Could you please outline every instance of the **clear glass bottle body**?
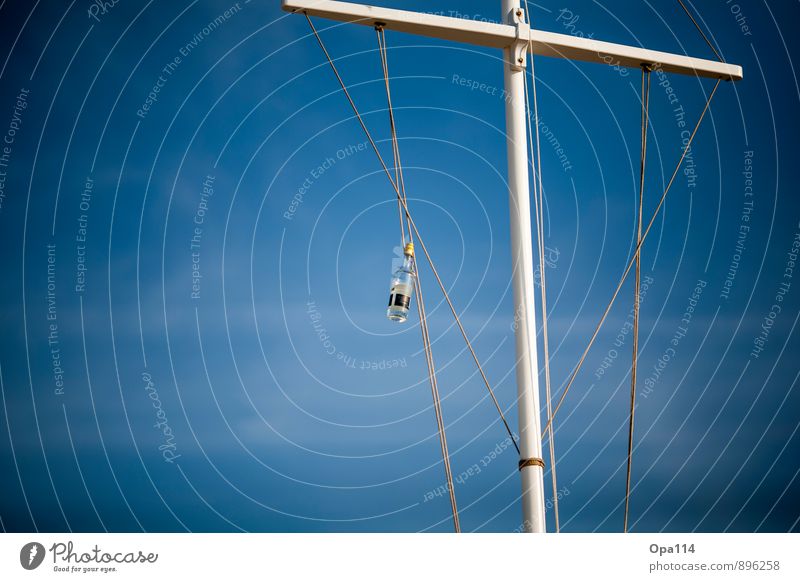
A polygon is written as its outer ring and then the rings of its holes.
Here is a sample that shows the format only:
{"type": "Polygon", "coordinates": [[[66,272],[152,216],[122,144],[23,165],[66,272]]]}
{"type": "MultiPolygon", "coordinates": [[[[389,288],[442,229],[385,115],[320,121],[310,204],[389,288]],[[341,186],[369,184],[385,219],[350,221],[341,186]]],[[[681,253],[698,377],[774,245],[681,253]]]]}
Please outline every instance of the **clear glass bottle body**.
{"type": "Polygon", "coordinates": [[[406,254],[405,253],[403,263],[395,272],[392,277],[391,284],[389,303],[387,311],[387,316],[390,320],[402,323],[406,321],[408,317],[411,299],[413,295],[414,287],[414,260],[412,255],[406,254]]]}

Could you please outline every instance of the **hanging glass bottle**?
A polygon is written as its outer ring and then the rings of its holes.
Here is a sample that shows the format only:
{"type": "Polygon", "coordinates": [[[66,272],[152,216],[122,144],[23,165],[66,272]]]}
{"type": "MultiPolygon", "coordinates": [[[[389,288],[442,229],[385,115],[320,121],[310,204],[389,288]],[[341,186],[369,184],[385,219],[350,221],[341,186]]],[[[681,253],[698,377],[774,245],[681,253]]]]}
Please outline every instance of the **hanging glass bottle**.
{"type": "Polygon", "coordinates": [[[395,271],[392,277],[389,303],[387,311],[387,316],[390,320],[402,323],[407,321],[411,299],[413,295],[415,274],[414,269],[414,245],[410,241],[405,247],[404,252],[403,263],[395,271]]]}

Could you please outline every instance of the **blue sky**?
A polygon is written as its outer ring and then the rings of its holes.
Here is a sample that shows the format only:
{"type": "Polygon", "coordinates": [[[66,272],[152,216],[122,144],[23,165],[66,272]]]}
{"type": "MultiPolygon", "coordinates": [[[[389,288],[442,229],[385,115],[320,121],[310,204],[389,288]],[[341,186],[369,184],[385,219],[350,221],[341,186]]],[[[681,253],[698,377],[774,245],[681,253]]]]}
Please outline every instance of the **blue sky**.
{"type": "MultiPolygon", "coordinates": [[[[0,212],[2,334],[0,338],[2,527],[8,531],[450,531],[449,507],[416,316],[403,327],[385,319],[389,279],[399,237],[393,192],[303,18],[282,13],[277,2],[120,2],[102,9],[90,1],[39,3],[0,2],[0,132],[6,140],[0,212]]],[[[795,72],[797,3],[719,3],[697,7],[724,59],[744,66],[744,81],[723,84],[643,248],[642,276],[647,283],[641,314],[639,387],[631,510],[633,531],[797,531],[798,517],[798,278],[794,270],[800,230],[795,190],[799,88],[795,72]]],[[[393,99],[411,209],[512,425],[517,423],[501,53],[388,31],[393,99]]],[[[634,248],[639,155],[639,72],[537,57],[553,390],[561,393],[634,248]]],[[[556,421],[560,514],[563,531],[620,531],[622,526],[630,362],[629,316],[634,289],[627,282],[556,421]]],[[[463,529],[470,531],[515,531],[521,523],[517,459],[428,268],[421,266],[463,529]]],[[[677,3],[574,2],[530,4],[534,27],[713,59],[711,52],[677,3]]],[[[644,215],[649,218],[681,153],[682,131],[693,126],[714,82],[653,74],[644,215]]],[[[383,154],[390,158],[389,131],[375,32],[370,28],[316,21],[383,154]]],[[[499,2],[382,2],[381,4],[474,19],[499,20],[499,2]]]]}

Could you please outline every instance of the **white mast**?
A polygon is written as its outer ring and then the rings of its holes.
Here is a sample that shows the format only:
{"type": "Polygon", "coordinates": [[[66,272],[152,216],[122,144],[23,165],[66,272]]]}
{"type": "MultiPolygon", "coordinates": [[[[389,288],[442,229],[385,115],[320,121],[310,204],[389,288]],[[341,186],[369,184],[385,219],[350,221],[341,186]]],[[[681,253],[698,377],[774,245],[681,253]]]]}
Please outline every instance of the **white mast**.
{"type": "MultiPolygon", "coordinates": [[[[525,532],[545,532],[544,493],[542,452],[535,315],[533,261],[528,162],[526,107],[525,98],[527,39],[520,39],[513,45],[504,49],[504,72],[510,220],[515,316],[519,322],[516,328],[516,376],[518,391],[519,440],[522,495],[523,528],[525,532]]],[[[502,0],[502,22],[517,27],[525,22],[519,0],[502,0]]]]}
{"type": "Polygon", "coordinates": [[[639,68],[643,65],[657,66],[663,71],[697,76],[735,80],[742,79],[742,68],[736,65],[531,29],[520,6],[520,0],[502,0],[502,18],[500,24],[484,22],[329,0],[281,0],[284,10],[369,26],[382,25],[385,29],[504,49],[504,81],[506,93],[506,124],[508,157],[510,217],[515,315],[518,319],[516,338],[520,463],[522,492],[523,528],[525,532],[545,532],[544,494],[535,315],[532,240],[531,230],[525,90],[527,53],[530,47],[534,54],[639,68]]]}

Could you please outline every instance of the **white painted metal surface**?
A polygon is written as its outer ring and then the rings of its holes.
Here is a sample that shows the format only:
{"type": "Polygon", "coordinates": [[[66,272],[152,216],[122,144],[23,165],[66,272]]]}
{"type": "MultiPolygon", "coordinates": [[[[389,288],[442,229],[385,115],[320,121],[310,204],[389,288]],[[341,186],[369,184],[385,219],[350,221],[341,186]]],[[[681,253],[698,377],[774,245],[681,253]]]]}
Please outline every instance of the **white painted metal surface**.
{"type": "MultiPolygon", "coordinates": [[[[378,22],[384,23],[385,29],[477,45],[504,49],[512,45],[517,38],[515,27],[509,24],[492,23],[332,0],[283,0],[282,6],[285,11],[304,11],[313,16],[371,26],[378,22]]],[[[657,65],[666,72],[730,80],[742,79],[742,67],[730,64],[591,39],[533,29],[523,24],[523,31],[531,37],[533,54],[537,55],[639,68],[642,64],[657,65]]]]}
{"type": "MultiPolygon", "coordinates": [[[[518,392],[519,442],[521,459],[542,458],[537,349],[536,337],[532,239],[529,184],[526,109],[525,92],[526,72],[515,59],[513,47],[504,49],[504,83],[506,94],[510,97],[506,101],[506,133],[508,157],[508,173],[511,241],[513,272],[513,290],[517,325],[515,333],[516,347],[516,376],[518,392]]],[[[546,531],[545,524],[543,471],[541,466],[529,465],[521,469],[523,528],[525,532],[542,533],[546,531]]],[[[503,20],[513,22],[513,13],[520,9],[520,0],[502,0],[503,20]]]]}

